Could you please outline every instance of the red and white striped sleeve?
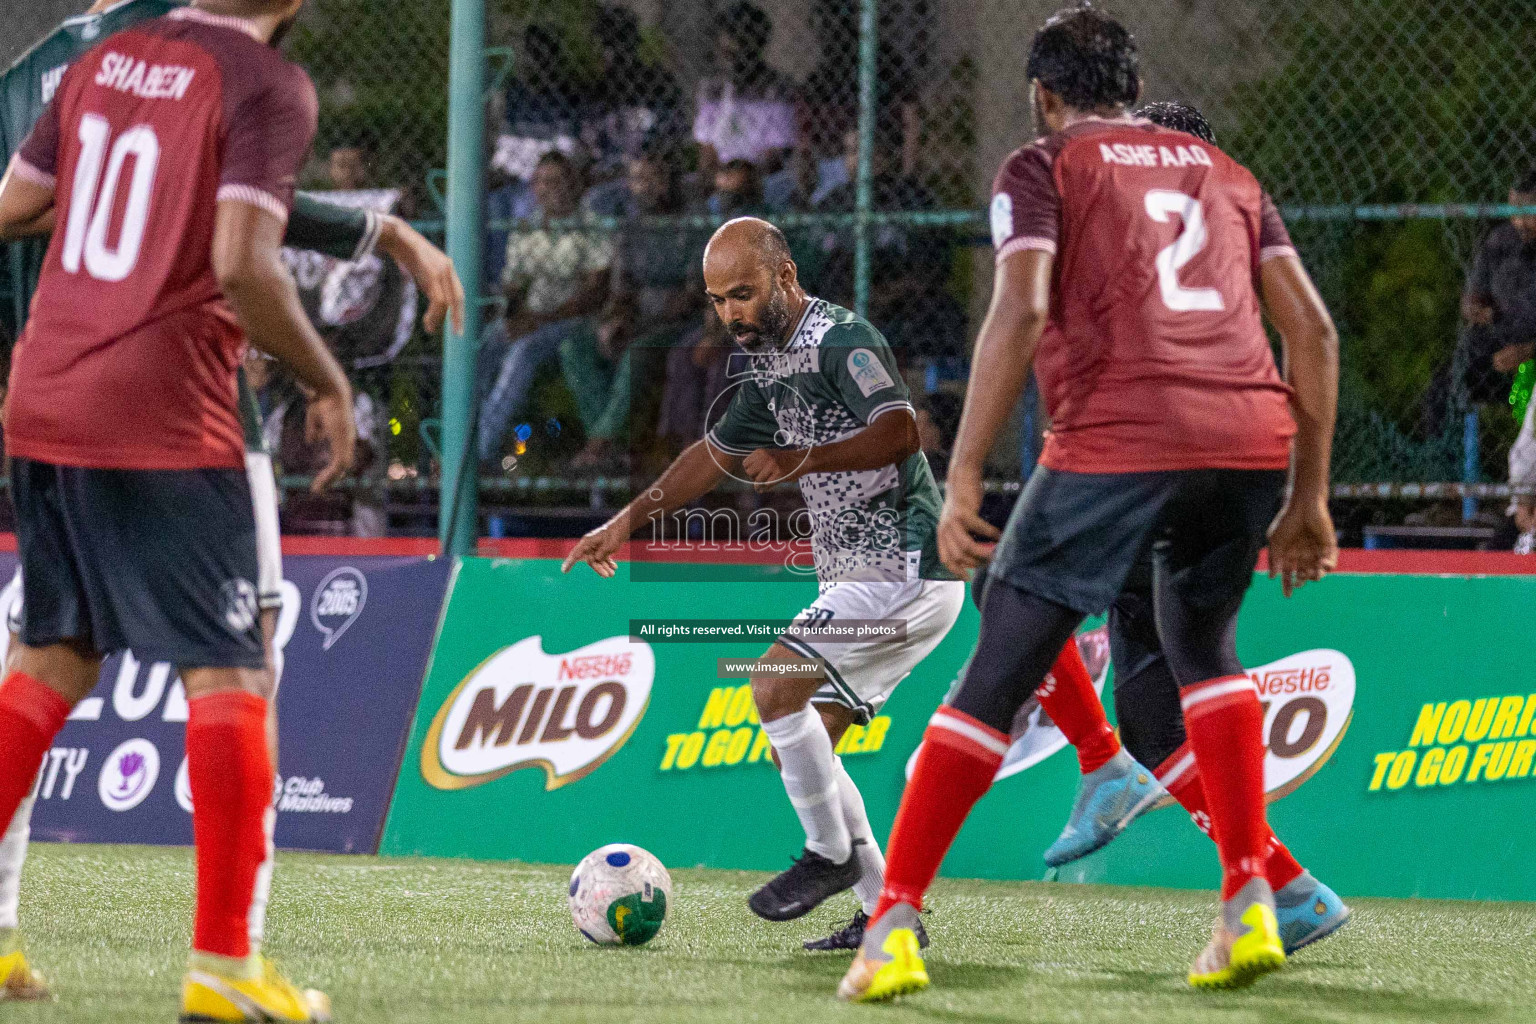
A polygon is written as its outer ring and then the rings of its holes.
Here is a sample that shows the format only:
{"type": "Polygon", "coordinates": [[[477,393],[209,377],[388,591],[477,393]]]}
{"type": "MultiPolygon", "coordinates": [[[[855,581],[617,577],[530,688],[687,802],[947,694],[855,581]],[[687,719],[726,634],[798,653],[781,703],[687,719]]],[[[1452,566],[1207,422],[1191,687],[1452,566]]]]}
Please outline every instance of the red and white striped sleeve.
{"type": "Polygon", "coordinates": [[[292,207],[297,180],[315,134],[317,122],[317,102],[314,89],[306,75],[291,65],[281,65],[282,72],[273,76],[251,76],[259,81],[234,85],[250,89],[243,96],[227,97],[230,109],[217,199],[256,205],[285,223],[292,207]]]}
{"type": "Polygon", "coordinates": [[[995,179],[990,210],[990,221],[996,260],[999,264],[1018,251],[1031,250],[1055,253],[1060,233],[1061,199],[1052,171],[1052,160],[1038,143],[1018,150],[1003,163],[995,179]]]}
{"type": "Polygon", "coordinates": [[[1298,255],[1277,206],[1266,191],[1261,196],[1259,255],[1259,263],[1278,257],[1298,255]]]}

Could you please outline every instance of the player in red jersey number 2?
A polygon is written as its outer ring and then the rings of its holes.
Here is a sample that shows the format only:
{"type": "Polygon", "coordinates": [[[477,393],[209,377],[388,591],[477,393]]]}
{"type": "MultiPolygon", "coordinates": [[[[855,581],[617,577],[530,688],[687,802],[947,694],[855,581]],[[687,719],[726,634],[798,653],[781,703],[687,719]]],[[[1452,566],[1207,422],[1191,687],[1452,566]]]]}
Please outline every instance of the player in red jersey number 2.
{"type": "Polygon", "coordinates": [[[0,240],[53,230],[28,323],[14,352],[5,424],[23,578],[21,642],[0,685],[0,820],[9,820],[70,709],[94,687],[102,657],[121,648],[177,665],[188,694],[187,755],[194,807],[197,897],[192,950],[181,998],[184,1021],[329,1020],[326,997],[294,988],[251,948],[248,923],[266,850],[273,774],[265,730],[270,680],[259,623],[256,530],[236,404],[235,374],[248,341],[284,361],[315,391],[308,427],[331,444],[326,481],[346,473],[355,444],[350,385],[306,318],[278,253],[298,174],[316,131],[316,97],[308,77],[270,46],[296,18],[302,0],[199,0],[195,5],[110,36],[74,63],[0,184],[0,240]]]}
{"type": "Polygon", "coordinates": [[[1286,592],[1331,570],[1338,554],[1325,499],[1337,390],[1337,334],[1273,207],[1251,174],[1215,147],[1127,114],[1140,95],[1139,63],[1133,38],[1119,22],[1084,4],[1051,17],[1033,40],[1027,69],[1037,121],[1049,134],[1012,154],[998,174],[991,211],[998,265],[991,307],[980,335],[940,526],[940,553],[951,570],[966,573],[987,557],[996,530],[979,517],[982,464],[1034,365],[1053,426],[1040,461],[1003,532],[989,573],[978,645],[958,687],[931,720],[890,837],[884,891],[863,946],[838,991],[844,999],[876,1000],[927,987],[928,978],[912,932],[925,893],[972,806],[987,792],[1007,745],[1010,723],[1083,618],[1113,604],[1137,562],[1150,555],[1157,635],[1179,691],[1190,747],[1198,765],[1222,866],[1222,907],[1211,941],[1188,975],[1196,988],[1244,986],[1285,962],[1266,870],[1270,835],[1264,809],[1262,707],[1235,651],[1236,616],[1267,533],[1271,562],[1286,592]],[[1286,378],[1273,365],[1260,305],[1283,338],[1286,378]]]}

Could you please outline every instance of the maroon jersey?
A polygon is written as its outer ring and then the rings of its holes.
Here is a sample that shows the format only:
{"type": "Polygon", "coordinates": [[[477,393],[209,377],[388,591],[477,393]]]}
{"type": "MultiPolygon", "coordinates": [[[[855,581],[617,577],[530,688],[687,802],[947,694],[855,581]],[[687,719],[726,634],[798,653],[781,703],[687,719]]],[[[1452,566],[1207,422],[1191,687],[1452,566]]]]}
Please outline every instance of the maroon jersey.
{"type": "Polygon", "coordinates": [[[248,22],[187,8],[111,36],[70,67],[50,105],[14,160],[17,176],[55,189],[56,225],[25,330],[14,352],[5,427],[10,452],[38,460],[86,468],[171,469],[244,466],[243,437],[237,414],[235,375],[246,341],[219,289],[210,258],[219,201],[251,203],[286,221],[297,175],[315,134],[317,111],[314,89],[304,72],[262,42],[248,22]]]}
{"type": "Polygon", "coordinates": [[[1289,391],[1277,372],[1261,319],[1256,281],[1261,260],[1295,252],[1277,210],[1249,172],[1213,146],[1141,120],[1090,119],[1018,150],[1004,162],[995,182],[991,219],[998,262],[1026,248],[1055,253],[1050,322],[1040,341],[1035,371],[1053,425],[1040,460],[1051,468],[1091,474],[1206,468],[1274,469],[1287,467],[1294,426],[1289,407],[1289,391]]]}

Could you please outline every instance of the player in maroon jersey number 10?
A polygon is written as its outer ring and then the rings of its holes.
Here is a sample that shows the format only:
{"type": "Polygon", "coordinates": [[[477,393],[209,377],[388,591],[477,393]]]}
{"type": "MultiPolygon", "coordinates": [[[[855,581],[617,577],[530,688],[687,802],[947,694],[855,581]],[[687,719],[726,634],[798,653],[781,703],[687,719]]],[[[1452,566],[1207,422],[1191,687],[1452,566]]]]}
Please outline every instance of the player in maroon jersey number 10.
{"type": "Polygon", "coordinates": [[[270,677],[258,617],[256,529],[236,404],[235,373],[248,341],[288,363],[315,394],[307,426],[332,452],[320,482],[336,481],[351,464],[355,441],[350,385],[305,316],[278,252],[297,177],[315,133],[317,100],[307,76],[270,46],[294,20],[303,0],[198,0],[194,5],[109,36],[66,70],[55,97],[0,181],[0,240],[53,229],[29,320],[14,352],[5,422],[23,576],[21,639],[0,685],[0,821],[13,815],[44,752],[74,705],[94,687],[102,657],[122,648],[177,665],[188,696],[187,765],[192,787],[198,882],[193,948],[182,992],[183,1021],[310,1021],[330,1019],[328,999],[290,984],[251,946],[249,922],[267,853],[273,774],[265,732],[270,677]]]}
{"type": "Polygon", "coordinates": [[[1264,814],[1262,708],[1235,652],[1235,620],[1265,538],[1285,593],[1332,570],[1338,551],[1325,501],[1337,388],[1337,334],[1275,210],[1252,175],[1214,146],[1129,115],[1141,87],[1136,44],[1123,25],[1087,4],[1057,13],[1035,35],[1026,67],[1037,121],[1047,134],[1008,157],[997,177],[990,212],[998,265],[991,305],[978,342],[940,525],[940,555],[953,571],[967,573],[993,552],[978,644],[958,686],[931,720],[893,828],[881,903],[838,994],[860,1002],[916,991],[929,981],[912,932],[924,895],[970,809],[989,787],[1007,747],[1010,724],[1083,618],[1113,604],[1138,562],[1150,556],[1157,636],[1177,684],[1193,759],[1198,764],[1222,866],[1222,907],[1211,941],[1188,975],[1192,986],[1209,988],[1242,986],[1285,963],[1266,867],[1271,834],[1264,814]],[[1042,457],[1002,534],[979,517],[983,460],[1019,396],[1032,363],[1053,424],[1042,457]],[[1270,353],[1260,308],[1282,336],[1287,374],[1282,379],[1270,353]]]}

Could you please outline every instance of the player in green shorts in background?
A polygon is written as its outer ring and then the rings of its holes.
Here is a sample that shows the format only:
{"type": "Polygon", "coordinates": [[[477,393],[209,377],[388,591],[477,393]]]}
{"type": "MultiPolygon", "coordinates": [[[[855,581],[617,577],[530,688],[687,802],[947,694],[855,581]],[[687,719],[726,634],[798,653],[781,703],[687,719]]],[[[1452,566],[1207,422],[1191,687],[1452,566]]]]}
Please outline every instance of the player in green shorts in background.
{"type": "MultiPolygon", "coordinates": [[[[415,280],[429,302],[423,324],[433,334],[451,314],[455,329],[462,330],[463,288],[448,257],[397,216],[343,207],[300,194],[288,223],[283,244],[346,260],[360,260],[377,250],[394,258],[415,280]]],[[[108,36],[185,6],[172,0],[100,0],[84,14],[70,18],[18,59],[0,78],[0,145],[6,166],[50,101],[70,63],[108,36]]],[[[260,572],[258,586],[263,630],[275,688],[282,662],[272,643],[282,581],[276,483],[255,400],[241,371],[239,378],[247,464],[257,525],[260,572]]],[[[0,999],[42,999],[51,996],[41,976],[30,967],[22,950],[18,930],[19,879],[28,843],[33,798],[24,799],[0,840],[0,999]]],[[[0,333],[14,342],[24,325],[49,241],[45,236],[0,247],[0,333]]],[[[270,833],[268,860],[262,870],[251,921],[253,947],[260,942],[271,872],[270,833]]],[[[268,721],[268,738],[276,764],[276,710],[268,721]]],[[[336,474],[323,471],[314,483],[322,489],[336,474]]]]}

